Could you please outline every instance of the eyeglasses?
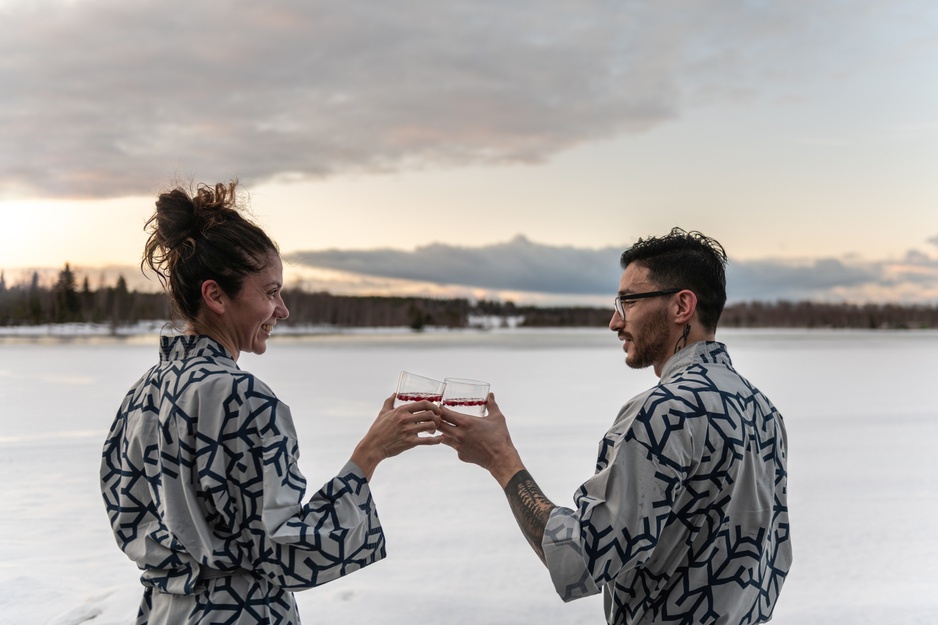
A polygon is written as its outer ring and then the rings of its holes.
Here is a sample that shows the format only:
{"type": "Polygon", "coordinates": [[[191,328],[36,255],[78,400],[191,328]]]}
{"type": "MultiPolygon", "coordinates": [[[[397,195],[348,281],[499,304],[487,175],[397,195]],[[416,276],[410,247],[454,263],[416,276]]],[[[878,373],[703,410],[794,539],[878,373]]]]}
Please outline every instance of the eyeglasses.
{"type": "Polygon", "coordinates": [[[642,299],[669,295],[680,292],[682,289],[672,289],[639,293],[631,293],[617,296],[614,301],[615,310],[621,318],[625,319],[625,312],[624,308],[625,302],[642,299]]]}

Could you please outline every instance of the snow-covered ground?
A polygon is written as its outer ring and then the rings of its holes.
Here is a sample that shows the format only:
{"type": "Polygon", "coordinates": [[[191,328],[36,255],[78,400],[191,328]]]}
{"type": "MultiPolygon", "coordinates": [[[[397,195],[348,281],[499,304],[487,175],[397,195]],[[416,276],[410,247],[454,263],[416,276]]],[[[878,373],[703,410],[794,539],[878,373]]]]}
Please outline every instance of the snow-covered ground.
{"type": "MultiPolygon", "coordinates": [[[[790,503],[795,562],[772,622],[780,625],[851,625],[881,623],[938,623],[938,546],[938,332],[766,331],[721,331],[738,369],[771,397],[785,416],[790,438],[790,503]]],[[[137,570],[115,547],[96,484],[100,447],[123,393],[156,358],[155,336],[57,338],[0,336],[0,624],[113,625],[132,623],[140,593],[137,570]]],[[[338,471],[404,369],[436,377],[454,376],[489,380],[510,422],[513,437],[534,477],[555,502],[569,506],[574,490],[593,470],[597,442],[623,402],[655,381],[651,371],[629,371],[613,334],[600,330],[508,330],[411,333],[364,332],[274,339],[266,356],[243,355],[240,365],[262,377],[294,411],[302,451],[301,466],[313,489],[338,471]]],[[[449,447],[420,448],[380,465],[372,486],[388,539],[389,558],[348,577],[298,595],[304,623],[596,624],[604,622],[600,596],[564,605],[554,593],[545,569],[524,541],[496,483],[479,468],[460,464],[449,447]]]]}

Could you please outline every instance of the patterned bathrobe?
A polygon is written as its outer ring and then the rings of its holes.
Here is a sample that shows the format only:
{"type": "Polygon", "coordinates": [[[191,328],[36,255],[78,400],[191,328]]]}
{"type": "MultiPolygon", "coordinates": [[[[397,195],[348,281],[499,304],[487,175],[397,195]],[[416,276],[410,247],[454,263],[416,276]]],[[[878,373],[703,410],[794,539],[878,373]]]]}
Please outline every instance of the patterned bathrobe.
{"type": "Polygon", "coordinates": [[[298,448],[290,411],[264,383],[240,369],[224,348],[208,336],[161,337],[161,360],[132,387],[122,404],[104,445],[100,486],[118,546],[141,568],[144,592],[136,625],[176,625],[201,623],[270,624],[290,625],[300,623],[292,591],[323,584],[385,557],[385,542],[367,481],[359,468],[351,461],[310,499],[305,501],[306,481],[297,468],[298,448]]]}
{"type": "Polygon", "coordinates": [[[659,384],[626,404],[600,444],[596,473],[575,494],[576,510],[558,507],[551,513],[542,543],[548,568],[558,594],[566,601],[604,591],[608,623],[620,625],[656,624],[715,625],[765,622],[771,615],[792,560],[787,501],[787,437],[782,417],[767,398],[734,370],[724,344],[700,341],[675,354],[664,366],[659,384]]]}

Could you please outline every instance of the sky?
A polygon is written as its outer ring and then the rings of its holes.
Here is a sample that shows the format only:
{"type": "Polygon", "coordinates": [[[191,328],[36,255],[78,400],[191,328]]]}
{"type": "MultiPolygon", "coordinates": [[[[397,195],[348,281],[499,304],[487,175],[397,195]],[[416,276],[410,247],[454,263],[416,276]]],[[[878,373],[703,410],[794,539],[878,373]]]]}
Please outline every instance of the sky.
{"type": "Polygon", "coordinates": [[[665,233],[675,226],[713,236],[727,249],[729,299],[938,302],[938,4],[915,0],[719,0],[363,1],[241,1],[0,0],[0,269],[9,285],[40,269],[50,278],[67,263],[95,285],[122,273],[134,287],[146,288],[138,266],[155,197],[162,189],[238,179],[253,217],[278,243],[285,259],[287,284],[350,294],[406,294],[483,297],[544,304],[606,304],[618,286],[620,252],[641,237],[665,233]]]}

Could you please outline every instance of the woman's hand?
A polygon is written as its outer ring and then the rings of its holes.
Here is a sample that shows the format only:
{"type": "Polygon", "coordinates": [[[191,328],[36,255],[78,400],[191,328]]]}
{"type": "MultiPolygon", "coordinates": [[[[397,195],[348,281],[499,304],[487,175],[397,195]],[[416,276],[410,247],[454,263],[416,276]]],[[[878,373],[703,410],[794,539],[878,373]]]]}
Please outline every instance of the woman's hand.
{"type": "Polygon", "coordinates": [[[395,394],[391,394],[385,401],[376,419],[353,453],[351,459],[361,468],[366,478],[370,480],[375,468],[382,460],[399,454],[418,445],[437,445],[443,440],[440,436],[420,436],[421,433],[432,434],[440,427],[440,408],[434,403],[427,401],[412,402],[394,408],[395,394]]]}

